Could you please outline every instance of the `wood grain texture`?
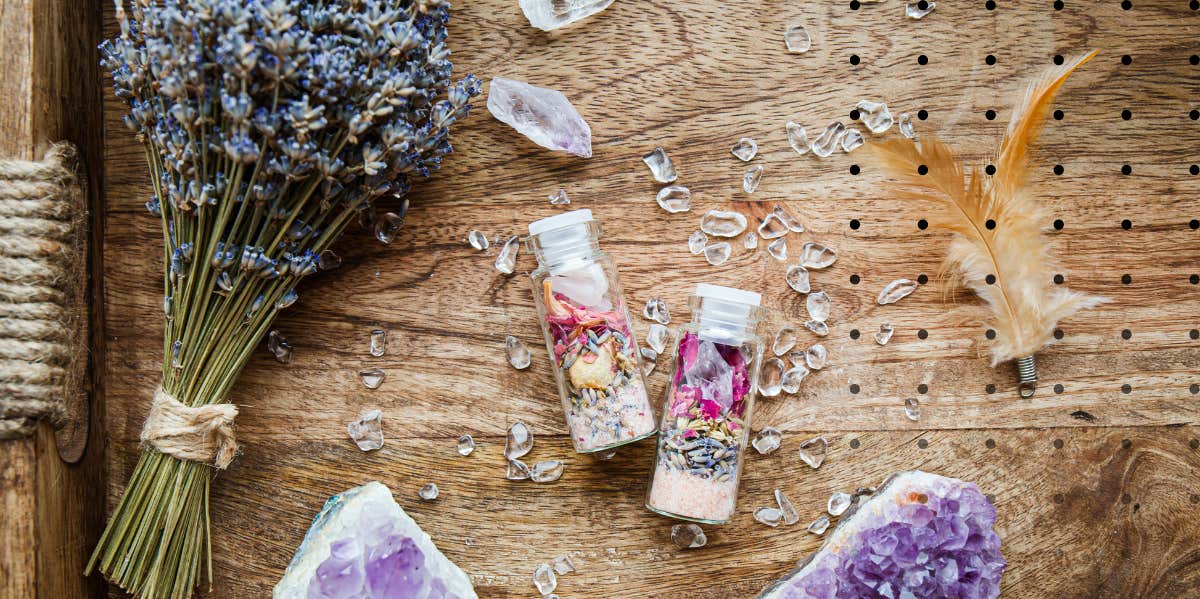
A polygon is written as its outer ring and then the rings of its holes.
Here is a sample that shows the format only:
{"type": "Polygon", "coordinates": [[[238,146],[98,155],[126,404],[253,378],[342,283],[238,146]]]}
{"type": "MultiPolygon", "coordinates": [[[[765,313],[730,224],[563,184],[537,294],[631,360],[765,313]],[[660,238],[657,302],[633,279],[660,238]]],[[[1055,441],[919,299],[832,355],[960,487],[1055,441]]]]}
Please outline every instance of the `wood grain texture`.
{"type": "MultiPolygon", "coordinates": [[[[473,576],[482,597],[531,597],[535,565],[569,552],[581,570],[561,578],[563,597],[746,597],[781,575],[819,543],[800,528],[765,529],[749,513],[782,487],[811,519],[830,492],[879,481],[895,470],[918,468],[972,480],[996,498],[1008,567],[1004,593],[1014,597],[1200,596],[1198,420],[1200,276],[1200,178],[1188,170],[1199,161],[1200,70],[1188,58],[1200,52],[1200,14],[1183,0],[1071,2],[1056,11],[1049,2],[945,3],[919,23],[903,18],[903,4],[723,2],[621,2],[570,29],[545,34],[529,27],[513,1],[485,0],[457,6],[450,37],[458,73],[512,77],[563,90],[593,127],[594,158],[585,161],[544,151],[488,116],[480,98],[474,115],[453,131],[456,152],[434,178],[417,183],[406,226],[391,246],[379,246],[363,231],[351,231],[338,249],[346,264],[305,284],[299,304],[276,325],[297,347],[292,365],[279,365],[260,351],[235,389],[244,456],[214,483],[214,549],[218,581],[212,597],[259,597],[270,591],[325,496],[370,479],[383,480],[446,553],[473,576]],[[789,241],[793,257],[809,239],[837,246],[839,262],[812,279],[833,298],[828,369],[809,377],[796,397],[761,401],[755,421],[785,430],[783,451],[750,459],[735,523],[710,532],[710,548],[677,552],[667,539],[671,523],[640,507],[652,451],[646,442],[604,463],[571,454],[525,276],[503,277],[464,241],[469,230],[507,236],[556,211],[545,199],[560,187],[605,222],[604,246],[617,259],[630,305],[663,296],[679,321],[694,283],[706,281],[761,290],[776,322],[804,320],[803,298],[784,285],[785,264],[736,246],[729,264],[715,268],[687,252],[685,241],[706,209],[731,208],[757,218],[784,202],[809,228],[789,241]],[[1046,228],[1067,285],[1114,301],[1062,323],[1063,339],[1040,355],[1042,386],[1034,400],[1018,400],[1011,365],[988,367],[982,309],[972,295],[944,287],[937,275],[947,236],[920,231],[921,207],[889,199],[866,155],[798,156],[787,145],[783,124],[794,119],[814,133],[865,98],[886,100],[894,113],[926,111],[917,133],[935,133],[982,166],[998,142],[1018,92],[1058,54],[1072,56],[1093,47],[1102,54],[1067,83],[1039,150],[1033,189],[1052,213],[1046,228]],[[537,487],[505,481],[500,451],[504,429],[519,418],[538,436],[537,459],[567,459],[567,475],[557,484],[537,487]],[[657,189],[639,158],[658,144],[667,149],[694,198],[691,213],[669,216],[652,201],[657,189]],[[388,445],[364,456],[346,438],[345,423],[370,406],[383,408],[388,445]],[[728,150],[742,135],[757,139],[766,175],[753,196],[741,192],[742,164],[728,150]],[[799,442],[819,432],[834,442],[830,462],[814,473],[794,456],[799,442]],[[895,306],[876,306],[873,298],[889,280],[921,274],[931,282],[895,306]],[[518,373],[503,362],[504,335],[520,336],[535,352],[533,367],[518,373]],[[814,50],[789,56],[780,38],[792,18],[809,26],[814,50]],[[391,331],[388,356],[367,355],[368,330],[379,325],[391,331]],[[389,378],[377,392],[362,388],[355,373],[363,367],[383,367],[389,378]],[[473,433],[482,447],[466,460],[452,452],[456,436],[473,433]],[[416,488],[437,481],[443,497],[431,505],[416,501],[416,488]],[[882,321],[898,328],[892,343],[880,348],[870,338],[882,321]],[[924,411],[918,423],[903,417],[903,398],[920,396],[924,411]]],[[[117,500],[136,458],[137,437],[161,359],[159,227],[141,208],[150,191],[140,149],[120,125],[121,105],[105,97],[105,377],[109,385],[109,507],[117,500]]],[[[659,397],[665,365],[650,380],[659,397]]],[[[520,256],[519,273],[533,269],[532,257],[520,256]]]]}

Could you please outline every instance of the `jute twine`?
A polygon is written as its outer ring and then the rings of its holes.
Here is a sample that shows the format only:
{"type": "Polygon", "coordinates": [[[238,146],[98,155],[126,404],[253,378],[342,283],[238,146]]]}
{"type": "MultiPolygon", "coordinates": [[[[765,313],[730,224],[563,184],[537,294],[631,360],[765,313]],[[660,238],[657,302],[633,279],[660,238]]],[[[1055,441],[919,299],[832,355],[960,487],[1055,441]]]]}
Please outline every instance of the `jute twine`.
{"type": "Polygon", "coordinates": [[[168,394],[159,387],[155,392],[150,412],[141,432],[141,441],[151,446],[158,451],[183,460],[202,462],[212,462],[215,468],[224,469],[234,460],[238,447],[233,428],[233,422],[239,410],[232,403],[218,403],[189,407],[168,394]]]}
{"type": "Polygon", "coordinates": [[[57,144],[38,162],[0,159],[0,440],[32,436],[40,418],[59,426],[65,423],[67,397],[78,376],[73,366],[86,350],[86,339],[75,339],[74,321],[87,315],[75,313],[77,279],[87,275],[78,271],[80,232],[86,230],[85,214],[74,171],[78,153],[71,144],[57,144]]]}

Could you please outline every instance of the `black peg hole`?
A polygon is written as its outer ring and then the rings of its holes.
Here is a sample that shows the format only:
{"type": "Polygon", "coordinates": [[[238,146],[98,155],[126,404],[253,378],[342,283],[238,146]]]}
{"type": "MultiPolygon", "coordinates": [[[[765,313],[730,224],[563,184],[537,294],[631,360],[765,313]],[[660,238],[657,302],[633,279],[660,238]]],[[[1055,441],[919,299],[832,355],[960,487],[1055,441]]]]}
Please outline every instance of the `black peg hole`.
{"type": "Polygon", "coordinates": [[[987,65],[994,65],[996,62],[996,56],[990,54],[986,56],[985,61],[987,65]]]}
{"type": "Polygon", "coordinates": [[[855,285],[859,284],[860,280],[861,280],[859,275],[857,274],[852,274],[849,279],[850,283],[854,285],[855,285]]]}
{"type": "Polygon", "coordinates": [[[918,440],[917,445],[919,448],[924,449],[928,447],[928,441],[923,438],[918,440]]]}
{"type": "Polygon", "coordinates": [[[1055,494],[1053,497],[1053,501],[1060,504],[1065,502],[1065,495],[1060,493],[1059,494],[1055,494]]]}
{"type": "Polygon", "coordinates": [[[928,389],[928,388],[927,384],[922,383],[917,386],[917,392],[922,395],[927,393],[928,389]]]}
{"type": "Polygon", "coordinates": [[[1192,0],[1189,5],[1192,10],[1200,10],[1200,0],[1192,0]]]}
{"type": "Polygon", "coordinates": [[[849,4],[850,9],[855,11],[859,9],[860,8],[860,4],[859,0],[852,0],[849,4]]]}
{"type": "Polygon", "coordinates": [[[996,2],[993,0],[987,0],[987,2],[985,2],[985,8],[990,11],[994,10],[996,7],[996,2]]]}
{"type": "Polygon", "coordinates": [[[1194,164],[1190,166],[1189,170],[1190,174],[1195,175],[1200,175],[1200,165],[1196,164],[1194,164]]]}
{"type": "Polygon", "coordinates": [[[1057,394],[1062,394],[1064,391],[1064,386],[1061,384],[1055,384],[1053,388],[1054,393],[1057,394]]]}
{"type": "Polygon", "coordinates": [[[921,0],[917,3],[919,10],[923,11],[928,10],[928,1],[926,0],[921,0]]]}
{"type": "Polygon", "coordinates": [[[852,109],[849,113],[849,118],[852,120],[857,120],[861,117],[860,111],[856,109],[852,109]]]}
{"type": "Polygon", "coordinates": [[[1053,171],[1055,175],[1062,175],[1064,171],[1064,167],[1060,164],[1053,167],[1053,171]]]}
{"type": "Polygon", "coordinates": [[[992,176],[995,175],[996,171],[996,167],[990,164],[985,167],[985,172],[988,176],[992,176]]]}
{"type": "Polygon", "coordinates": [[[858,175],[860,172],[860,167],[856,164],[850,166],[849,171],[851,175],[858,175]]]}
{"type": "Polygon", "coordinates": [[[994,394],[996,391],[996,385],[994,384],[989,384],[985,386],[985,392],[988,394],[994,394]]]}
{"type": "Polygon", "coordinates": [[[1132,502],[1132,498],[1131,497],[1128,493],[1124,493],[1121,498],[1121,502],[1124,504],[1128,504],[1132,502]]]}
{"type": "Polygon", "coordinates": [[[1194,395],[1196,394],[1200,394],[1200,384],[1192,383],[1189,388],[1190,393],[1194,395]]]}
{"type": "Polygon", "coordinates": [[[1064,4],[1062,0],[1056,0],[1053,4],[1054,9],[1057,10],[1061,10],[1064,8],[1064,4]]]}
{"type": "Polygon", "coordinates": [[[1127,274],[1123,274],[1121,278],[1122,285],[1123,284],[1127,285],[1131,284],[1132,280],[1132,279],[1131,275],[1127,274]]]}
{"type": "Polygon", "coordinates": [[[920,219],[917,223],[917,225],[918,229],[923,230],[927,229],[928,225],[928,223],[926,219],[920,219]]]}
{"type": "Polygon", "coordinates": [[[920,55],[917,59],[918,64],[923,66],[928,64],[928,57],[925,55],[920,55]]]}
{"type": "Polygon", "coordinates": [[[1121,63],[1124,65],[1130,65],[1132,61],[1132,59],[1130,55],[1123,55],[1121,59],[1121,63]]]}
{"type": "Polygon", "coordinates": [[[860,443],[859,439],[856,438],[849,441],[849,445],[852,449],[856,449],[860,447],[860,443]]]}
{"type": "Polygon", "coordinates": [[[1189,222],[1189,227],[1193,230],[1200,229],[1200,219],[1191,219],[1189,222]]]}
{"type": "Polygon", "coordinates": [[[1123,439],[1121,442],[1121,446],[1123,449],[1127,449],[1131,448],[1132,444],[1131,440],[1127,439],[1123,439]]]}
{"type": "Polygon", "coordinates": [[[992,274],[988,274],[985,278],[985,283],[989,285],[993,285],[996,281],[996,277],[992,274]]]}
{"type": "Polygon", "coordinates": [[[1189,116],[1192,120],[1200,120],[1200,110],[1198,110],[1194,109],[1190,111],[1189,116]]]}
{"type": "Polygon", "coordinates": [[[859,229],[861,225],[859,220],[857,219],[851,219],[849,225],[852,230],[857,230],[859,229]]]}
{"type": "Polygon", "coordinates": [[[996,116],[996,112],[994,110],[990,109],[985,112],[985,118],[988,120],[994,120],[996,116]]]}
{"type": "Polygon", "coordinates": [[[1062,120],[1064,116],[1064,114],[1062,110],[1055,110],[1053,114],[1053,118],[1056,120],[1062,120]]]}
{"type": "Polygon", "coordinates": [[[922,109],[920,111],[919,109],[917,115],[918,119],[923,121],[927,119],[928,117],[928,113],[926,110],[922,109]]]}
{"type": "Polygon", "coordinates": [[[1121,4],[1122,9],[1125,10],[1129,10],[1133,7],[1131,0],[1123,0],[1121,4]]]}
{"type": "Polygon", "coordinates": [[[849,61],[851,65],[857,65],[860,63],[860,59],[858,55],[854,54],[849,57],[849,61]]]}
{"type": "Polygon", "coordinates": [[[1131,385],[1127,384],[1123,384],[1121,388],[1121,392],[1124,394],[1130,394],[1132,390],[1132,389],[1131,385]]]}
{"type": "Polygon", "coordinates": [[[1121,171],[1123,175],[1130,175],[1132,171],[1132,169],[1130,165],[1126,164],[1121,167],[1121,171]]]}
{"type": "Polygon", "coordinates": [[[1191,55],[1189,59],[1190,64],[1194,66],[1196,65],[1200,65],[1200,55],[1191,55]]]}
{"type": "Polygon", "coordinates": [[[852,340],[856,340],[860,338],[860,333],[858,329],[852,329],[850,332],[850,337],[852,340]]]}
{"type": "Polygon", "coordinates": [[[1121,118],[1124,120],[1131,120],[1132,116],[1132,114],[1130,110],[1126,109],[1124,110],[1123,110],[1121,114],[1121,118]]]}
{"type": "Polygon", "coordinates": [[[996,223],[994,219],[987,219],[985,222],[985,227],[989,230],[994,230],[996,227],[996,223]]]}
{"type": "Polygon", "coordinates": [[[928,168],[926,165],[922,164],[923,165],[919,165],[917,170],[918,174],[923,176],[927,174],[928,172],[928,168]]]}
{"type": "Polygon", "coordinates": [[[1062,65],[1064,61],[1064,57],[1061,55],[1056,55],[1053,57],[1053,61],[1055,65],[1062,65]]]}
{"type": "Polygon", "coordinates": [[[1057,340],[1061,340],[1064,336],[1064,332],[1060,329],[1056,329],[1053,333],[1054,338],[1057,340]]]}
{"type": "Polygon", "coordinates": [[[920,274],[917,279],[917,282],[922,285],[926,284],[928,281],[928,276],[925,274],[920,274]]]}
{"type": "Polygon", "coordinates": [[[1053,278],[1053,282],[1060,285],[1064,283],[1065,277],[1061,274],[1056,274],[1053,278]]]}
{"type": "Polygon", "coordinates": [[[1053,226],[1055,230],[1062,230],[1064,227],[1065,222],[1061,219],[1057,219],[1053,222],[1053,226]]]}
{"type": "Polygon", "coordinates": [[[1200,274],[1192,274],[1189,278],[1189,283],[1195,285],[1200,284],[1200,274]]]}
{"type": "Polygon", "coordinates": [[[1121,227],[1126,230],[1127,230],[1131,229],[1132,225],[1132,224],[1131,220],[1127,219],[1123,219],[1121,223],[1121,227]]]}
{"type": "Polygon", "coordinates": [[[990,438],[985,441],[985,445],[988,449],[992,449],[995,448],[996,444],[994,440],[990,438]]]}
{"type": "Polygon", "coordinates": [[[1121,333],[1121,337],[1126,340],[1129,340],[1132,336],[1132,332],[1128,329],[1124,329],[1121,333]]]}
{"type": "Polygon", "coordinates": [[[1196,439],[1194,438],[1189,441],[1189,447],[1194,450],[1200,448],[1200,439],[1196,439]]]}
{"type": "Polygon", "coordinates": [[[985,332],[985,336],[988,340],[992,340],[995,339],[996,335],[996,331],[992,329],[987,329],[985,332]]]}
{"type": "Polygon", "coordinates": [[[1056,449],[1061,449],[1064,447],[1064,443],[1062,439],[1055,439],[1053,442],[1053,447],[1056,449]]]}
{"type": "Polygon", "coordinates": [[[1194,329],[1193,329],[1189,331],[1189,335],[1190,339],[1195,340],[1196,340],[1200,339],[1200,330],[1194,329]]]}
{"type": "Polygon", "coordinates": [[[920,329],[917,334],[919,339],[923,340],[928,338],[928,332],[924,329],[920,329]]]}
{"type": "Polygon", "coordinates": [[[860,390],[860,386],[857,384],[852,384],[849,386],[849,390],[851,394],[858,394],[860,390]]]}

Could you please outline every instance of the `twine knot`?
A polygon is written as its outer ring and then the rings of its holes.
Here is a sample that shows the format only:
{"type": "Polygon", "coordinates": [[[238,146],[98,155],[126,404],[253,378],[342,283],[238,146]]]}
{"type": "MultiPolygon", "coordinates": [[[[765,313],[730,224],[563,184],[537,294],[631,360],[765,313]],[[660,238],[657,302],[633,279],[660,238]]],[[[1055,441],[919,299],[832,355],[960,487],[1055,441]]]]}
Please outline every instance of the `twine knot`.
{"type": "Polygon", "coordinates": [[[215,403],[192,407],[184,404],[164,391],[161,386],[156,389],[149,414],[141,431],[141,441],[160,452],[186,461],[211,462],[216,469],[226,469],[235,457],[238,447],[234,433],[233,422],[239,409],[231,403],[215,403]]]}

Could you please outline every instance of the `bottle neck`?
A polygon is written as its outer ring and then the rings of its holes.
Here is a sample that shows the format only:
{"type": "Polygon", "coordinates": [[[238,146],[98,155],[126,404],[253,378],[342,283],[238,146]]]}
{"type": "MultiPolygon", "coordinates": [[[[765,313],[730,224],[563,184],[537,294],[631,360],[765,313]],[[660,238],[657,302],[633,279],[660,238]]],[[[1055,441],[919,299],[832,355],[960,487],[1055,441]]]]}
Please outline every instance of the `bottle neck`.
{"type": "Polygon", "coordinates": [[[553,229],[529,237],[528,246],[540,265],[553,272],[579,264],[584,264],[596,261],[602,254],[599,245],[599,238],[602,232],[600,225],[596,220],[553,229]]]}
{"type": "Polygon", "coordinates": [[[739,343],[756,336],[758,323],[761,319],[762,311],[760,307],[748,304],[706,297],[693,296],[689,303],[692,310],[692,323],[697,324],[701,338],[724,343],[739,343]]]}

